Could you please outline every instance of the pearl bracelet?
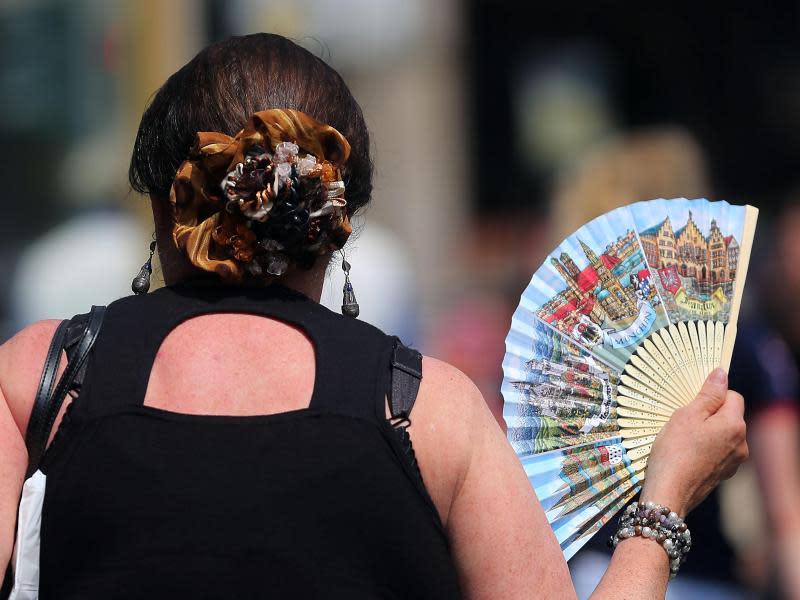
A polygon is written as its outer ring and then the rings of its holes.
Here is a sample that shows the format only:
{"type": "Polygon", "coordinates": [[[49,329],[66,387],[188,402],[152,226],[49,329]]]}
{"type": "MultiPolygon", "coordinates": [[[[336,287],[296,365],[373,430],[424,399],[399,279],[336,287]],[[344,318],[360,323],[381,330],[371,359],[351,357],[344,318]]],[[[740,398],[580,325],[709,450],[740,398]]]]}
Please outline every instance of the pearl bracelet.
{"type": "Polygon", "coordinates": [[[665,507],[652,502],[635,502],[628,506],[620,518],[617,532],[608,541],[609,547],[615,548],[620,540],[638,536],[656,541],[665,549],[670,561],[670,578],[674,578],[691,548],[691,534],[685,523],[676,513],[665,507]]]}

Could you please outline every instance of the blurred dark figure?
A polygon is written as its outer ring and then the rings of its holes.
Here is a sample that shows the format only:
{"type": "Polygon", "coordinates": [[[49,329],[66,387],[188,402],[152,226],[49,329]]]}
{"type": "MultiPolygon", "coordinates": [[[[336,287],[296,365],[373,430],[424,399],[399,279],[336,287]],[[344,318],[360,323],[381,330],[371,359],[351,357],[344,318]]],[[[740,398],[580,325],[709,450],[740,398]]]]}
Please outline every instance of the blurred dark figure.
{"type": "MultiPolygon", "coordinates": [[[[750,291],[756,295],[740,327],[731,369],[730,386],[744,395],[747,409],[751,457],[758,476],[766,543],[765,567],[761,574],[767,581],[767,598],[800,600],[800,514],[796,508],[800,493],[800,406],[797,371],[800,358],[800,311],[797,302],[800,292],[800,204],[793,202],[783,207],[772,229],[762,226],[755,236],[765,248],[751,259],[750,291]]],[[[743,552],[743,572],[748,572],[748,554],[743,552]]],[[[759,575],[757,566],[754,575],[759,575]]]]}
{"type": "Polygon", "coordinates": [[[745,396],[751,457],[760,485],[759,503],[755,506],[735,506],[735,517],[741,516],[742,522],[730,524],[732,537],[736,537],[736,526],[745,528],[751,519],[747,512],[763,510],[762,519],[756,519],[756,524],[762,528],[739,546],[738,573],[759,587],[765,587],[768,598],[800,599],[800,572],[797,567],[800,562],[800,517],[797,513],[796,502],[800,495],[800,420],[798,416],[798,398],[796,362],[787,344],[766,319],[755,316],[743,320],[740,326],[730,372],[730,386],[745,396]]]}

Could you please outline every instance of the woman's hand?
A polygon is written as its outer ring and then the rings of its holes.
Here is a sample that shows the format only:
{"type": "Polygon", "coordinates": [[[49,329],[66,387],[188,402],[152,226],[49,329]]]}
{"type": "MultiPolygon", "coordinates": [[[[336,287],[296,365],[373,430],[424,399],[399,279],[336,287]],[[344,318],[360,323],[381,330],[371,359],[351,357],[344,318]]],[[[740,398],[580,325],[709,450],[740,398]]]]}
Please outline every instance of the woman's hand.
{"type": "Polygon", "coordinates": [[[719,367],[709,375],[703,387],[691,404],[676,411],[657,437],[648,461],[646,480],[641,497],[669,507],[683,517],[698,504],[722,481],[731,477],[749,454],[745,437],[746,428],[743,416],[744,407],[742,395],[727,389],[727,374],[719,367]]]}
{"type": "MultiPolygon", "coordinates": [[[[650,454],[644,487],[641,500],[659,503],[684,516],[700,502],[723,480],[732,476],[748,454],[743,416],[743,397],[727,388],[727,376],[722,369],[716,369],[708,378],[692,403],[676,411],[658,436],[650,454]]],[[[615,550],[609,567],[592,596],[592,600],[603,600],[620,598],[641,599],[664,598],[669,574],[669,557],[660,545],[642,537],[638,536],[623,540],[615,550]],[[631,577],[631,573],[648,573],[648,577],[631,577]]]]}

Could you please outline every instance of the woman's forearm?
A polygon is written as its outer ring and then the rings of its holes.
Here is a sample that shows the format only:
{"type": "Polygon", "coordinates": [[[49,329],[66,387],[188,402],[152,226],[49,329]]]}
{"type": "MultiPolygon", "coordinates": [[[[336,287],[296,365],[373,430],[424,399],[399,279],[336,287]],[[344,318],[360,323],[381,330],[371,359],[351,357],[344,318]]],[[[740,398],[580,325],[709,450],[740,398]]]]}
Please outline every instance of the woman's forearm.
{"type": "Polygon", "coordinates": [[[663,599],[665,595],[669,576],[669,564],[668,557],[661,545],[652,540],[638,537],[621,540],[615,550],[609,566],[597,587],[591,596],[591,600],[621,600],[648,600],[663,599]]]}

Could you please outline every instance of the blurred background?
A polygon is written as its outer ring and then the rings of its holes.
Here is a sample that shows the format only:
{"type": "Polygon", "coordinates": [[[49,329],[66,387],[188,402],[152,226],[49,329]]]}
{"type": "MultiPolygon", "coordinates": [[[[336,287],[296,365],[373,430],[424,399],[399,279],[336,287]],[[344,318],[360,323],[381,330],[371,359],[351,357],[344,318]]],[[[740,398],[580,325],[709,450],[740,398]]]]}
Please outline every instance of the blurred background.
{"type": "MultiPolygon", "coordinates": [[[[701,536],[687,565],[696,565],[673,584],[669,598],[800,598],[800,467],[795,370],[800,347],[800,327],[795,290],[800,292],[800,33],[800,4],[727,2],[723,12],[711,3],[534,2],[507,0],[0,0],[0,172],[5,183],[0,200],[0,342],[34,319],[71,316],[130,293],[130,281],[146,258],[152,229],[148,202],[127,187],[127,168],[136,128],[149,98],[168,77],[210,41],[261,30],[287,35],[339,69],[363,107],[372,134],[376,181],[373,204],[356,222],[359,234],[349,245],[353,284],[366,319],[466,371],[478,384],[501,423],[500,369],[510,317],[529,278],[555,244],[589,219],[631,201],[660,197],[707,197],[757,205],[761,212],[740,346],[751,353],[732,380],[763,382],[748,401],[753,462],[698,515],[715,541],[704,554],[701,536]]],[[[607,560],[597,547],[580,554],[570,565],[583,598],[607,560]]],[[[341,303],[341,274],[332,268],[323,300],[334,309],[341,303]]]]}

